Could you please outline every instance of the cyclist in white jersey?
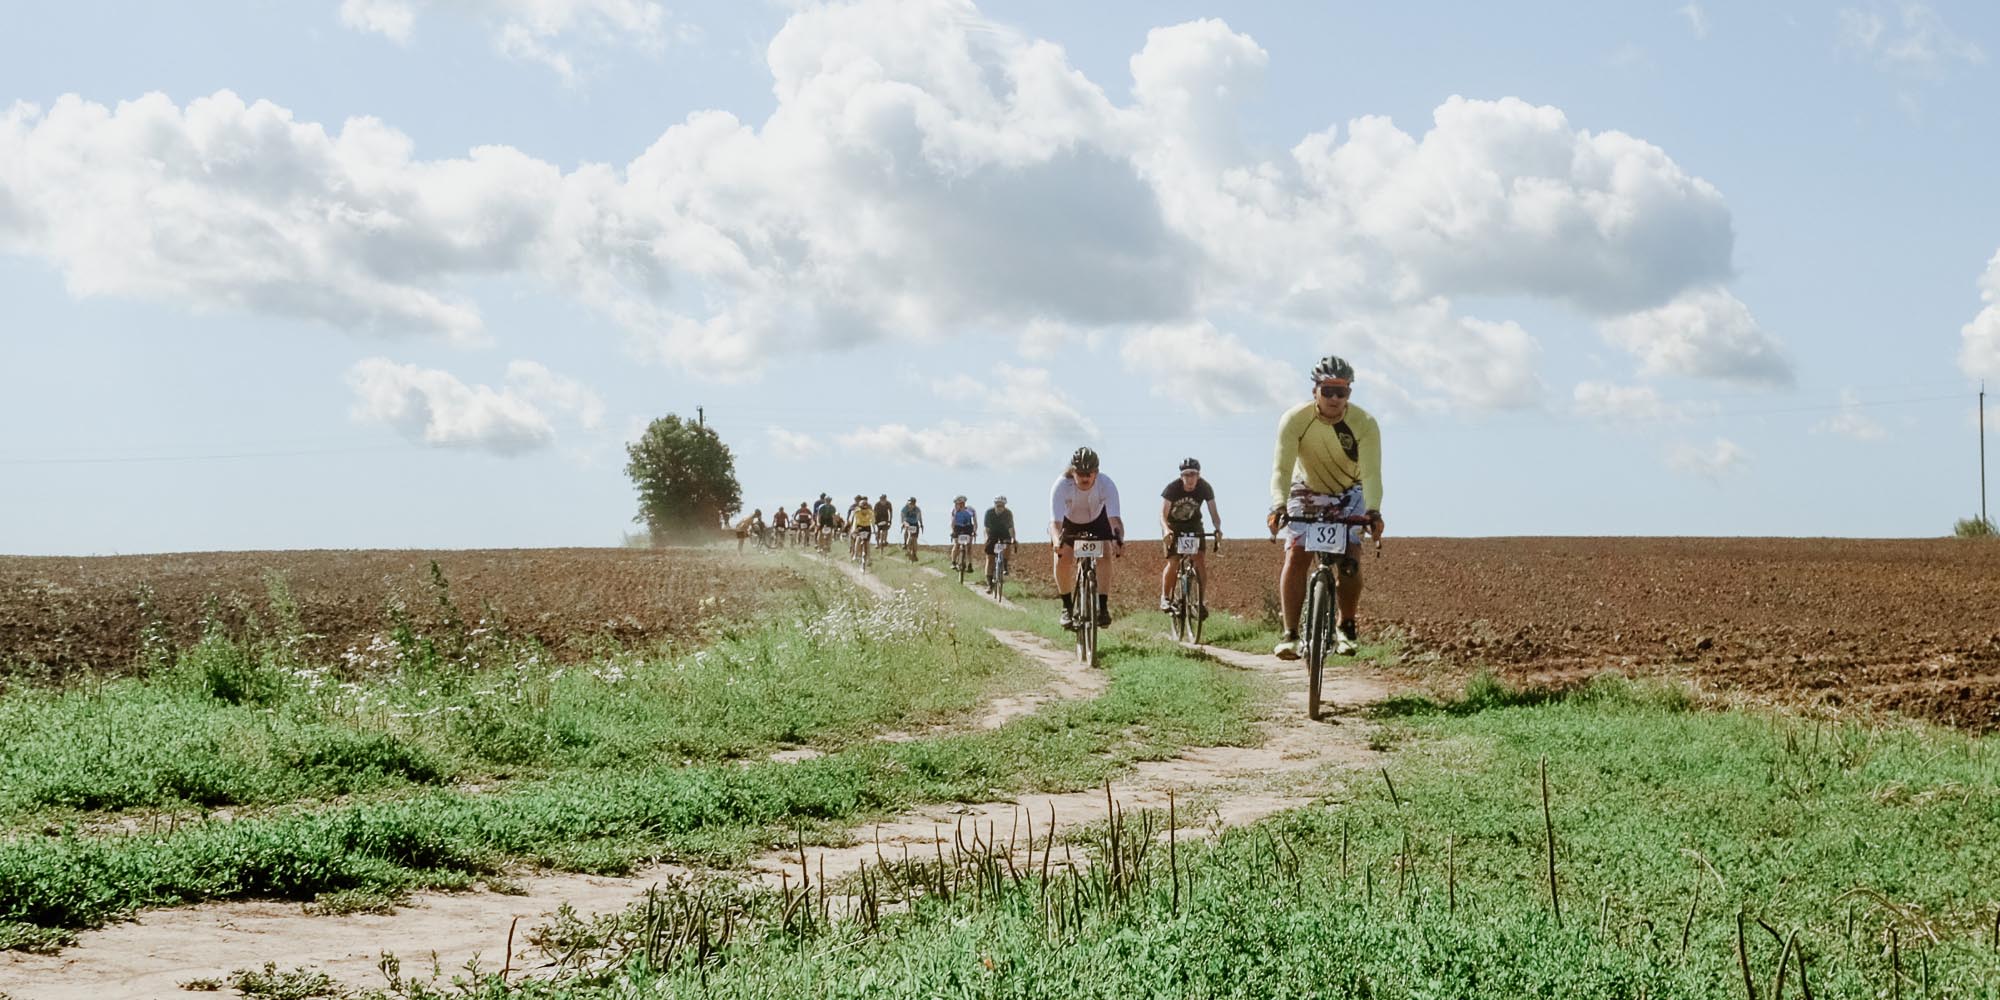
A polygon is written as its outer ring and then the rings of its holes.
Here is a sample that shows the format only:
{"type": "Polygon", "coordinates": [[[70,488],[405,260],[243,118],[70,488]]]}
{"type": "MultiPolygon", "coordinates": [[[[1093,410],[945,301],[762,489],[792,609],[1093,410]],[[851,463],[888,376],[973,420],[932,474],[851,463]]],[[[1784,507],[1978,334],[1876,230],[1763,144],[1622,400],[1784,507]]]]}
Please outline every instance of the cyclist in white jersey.
{"type": "MultiPolygon", "coordinates": [[[[1117,488],[1110,478],[1100,473],[1098,455],[1086,446],[1075,451],[1068,468],[1052,488],[1050,534],[1055,543],[1053,576],[1063,603],[1062,627],[1074,628],[1077,614],[1090,611],[1073,609],[1074,559],[1069,543],[1079,539],[1115,540],[1122,556],[1123,527],[1117,488]]],[[[1108,627],[1109,564],[1099,559],[1097,566],[1099,594],[1095,614],[1098,627],[1108,627]]]]}

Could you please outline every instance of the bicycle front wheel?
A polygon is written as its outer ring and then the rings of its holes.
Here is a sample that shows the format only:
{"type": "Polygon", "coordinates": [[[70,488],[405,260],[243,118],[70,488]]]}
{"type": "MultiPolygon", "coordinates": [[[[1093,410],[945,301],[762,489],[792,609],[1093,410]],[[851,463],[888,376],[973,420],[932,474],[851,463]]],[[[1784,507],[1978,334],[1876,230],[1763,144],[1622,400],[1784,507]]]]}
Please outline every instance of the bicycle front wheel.
{"type": "Polygon", "coordinates": [[[1087,666],[1096,666],[1098,661],[1098,633],[1096,612],[1097,600],[1097,582],[1093,564],[1086,560],[1080,560],[1075,597],[1078,626],[1077,637],[1079,660],[1087,666]]]}
{"type": "Polygon", "coordinates": [[[1187,627],[1191,642],[1196,645],[1201,645],[1203,641],[1203,625],[1206,615],[1203,579],[1198,571],[1191,568],[1186,575],[1182,596],[1184,610],[1188,623],[1187,627]]]}
{"type": "Polygon", "coordinates": [[[1192,640],[1189,597],[1190,570],[1183,557],[1172,598],[1173,608],[1169,616],[1172,634],[1176,642],[1188,642],[1192,640]]]}
{"type": "Polygon", "coordinates": [[[1304,633],[1302,637],[1308,669],[1307,705],[1309,718],[1316,720],[1320,718],[1325,661],[1335,628],[1335,612],[1334,589],[1330,573],[1323,567],[1311,577],[1305,612],[1304,633]]]}

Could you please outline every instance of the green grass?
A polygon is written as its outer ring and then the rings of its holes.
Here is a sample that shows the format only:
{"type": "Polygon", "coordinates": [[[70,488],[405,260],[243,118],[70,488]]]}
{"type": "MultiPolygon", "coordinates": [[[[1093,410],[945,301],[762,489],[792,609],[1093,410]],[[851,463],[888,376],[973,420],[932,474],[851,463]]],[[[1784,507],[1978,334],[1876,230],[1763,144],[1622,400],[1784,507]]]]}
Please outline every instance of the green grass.
{"type": "MultiPolygon", "coordinates": [[[[1485,681],[1457,704],[1404,702],[1384,723],[1399,731],[1387,781],[1368,773],[1332,800],[1226,836],[1211,848],[1181,843],[1178,878],[1157,846],[1121,886],[1102,863],[1083,879],[999,878],[990,891],[922,899],[910,912],[809,931],[775,922],[697,965],[686,955],[648,967],[642,955],[593,978],[486,993],[539,997],[1131,997],[1745,997],[1745,965],[1760,997],[1773,999],[1784,940],[1793,942],[1785,976],[1790,995],[1801,996],[1800,957],[1814,996],[1992,997],[2000,993],[2000,956],[1993,936],[2000,885],[2000,773],[1992,741],[1919,726],[1814,723],[1739,712],[1696,712],[1684,692],[1603,680],[1556,699],[1524,696],[1485,681]],[[1540,776],[1546,758],[1561,918],[1551,908],[1540,776]]],[[[746,919],[774,904],[745,903],[746,919]]]]}
{"type": "Polygon", "coordinates": [[[13,822],[52,829],[0,841],[0,943],[45,947],[66,932],[145,907],[227,898],[319,899],[329,910],[375,905],[416,887],[462,887],[526,864],[615,873],[658,858],[733,864],[799,825],[818,843],[840,839],[847,827],[925,802],[984,800],[1025,790],[1072,790],[1099,785],[1136,760],[1170,757],[1185,746],[1253,742],[1256,696],[1244,680],[1168,650],[1122,649],[1107,655],[1110,690],[1095,701],[1064,703],[998,729],[893,744],[870,739],[882,727],[951,718],[993,687],[1016,687],[1039,672],[979,631],[983,621],[1012,622],[1018,615],[957,594],[948,616],[927,598],[836,603],[816,614],[727,638],[698,653],[564,669],[444,670],[435,663],[351,690],[271,677],[265,698],[224,699],[207,678],[274,672],[264,660],[211,665],[202,656],[248,657],[240,647],[196,648],[165,675],[90,692],[27,694],[0,703],[0,722],[11,722],[1,752],[13,822]],[[149,822],[125,832],[79,805],[166,805],[191,801],[251,803],[230,819],[149,822]],[[761,755],[788,742],[810,742],[835,752],[813,761],[771,764],[761,755]],[[475,790],[460,783],[489,773],[502,776],[475,790]]]}
{"type": "Polygon", "coordinates": [[[828,583],[835,599],[808,592],[798,610],[698,650],[623,653],[581,665],[560,666],[531,645],[484,637],[452,644],[390,634],[343,666],[304,664],[274,648],[213,633],[150,676],[71,691],[25,690],[0,700],[0,826],[18,829],[91,821],[94,813],[258,806],[551,774],[758,757],[786,745],[846,746],[884,728],[948,722],[993,693],[1031,685],[1038,674],[978,631],[956,628],[934,608],[913,600],[863,606],[848,596],[845,583],[828,583]],[[901,650],[913,638],[937,644],[929,656],[907,656],[901,650]]]}

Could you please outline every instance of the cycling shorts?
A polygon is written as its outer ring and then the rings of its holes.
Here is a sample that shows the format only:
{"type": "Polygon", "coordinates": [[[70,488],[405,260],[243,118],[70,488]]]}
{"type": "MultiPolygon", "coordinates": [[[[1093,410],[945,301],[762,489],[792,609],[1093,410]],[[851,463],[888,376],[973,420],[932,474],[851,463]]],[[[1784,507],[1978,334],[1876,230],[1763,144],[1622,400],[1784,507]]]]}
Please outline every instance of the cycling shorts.
{"type": "Polygon", "coordinates": [[[1081,539],[1114,540],[1108,510],[1100,513],[1092,522],[1075,522],[1065,519],[1061,525],[1061,540],[1065,543],[1081,539]]]}
{"type": "Polygon", "coordinates": [[[1012,545],[1015,539],[1009,537],[1000,537],[998,538],[988,538],[984,544],[984,550],[987,555],[991,556],[995,554],[995,547],[996,543],[1006,543],[1012,545]]]}
{"type": "MultiPolygon", "coordinates": [[[[1315,494],[1305,487],[1303,483],[1295,482],[1287,502],[1287,515],[1290,520],[1286,527],[1289,537],[1287,549],[1299,550],[1304,548],[1304,537],[1308,523],[1320,516],[1358,516],[1366,513],[1364,492],[1361,484],[1357,484],[1337,495],[1315,494]]],[[[1360,553],[1363,525],[1350,525],[1348,529],[1347,550],[1350,555],[1360,553]]]]}
{"type": "MultiPolygon", "coordinates": [[[[1177,537],[1182,532],[1169,532],[1162,540],[1163,555],[1170,559],[1176,555],[1175,544],[1177,537]]],[[[1205,552],[1212,548],[1213,543],[1212,539],[1204,537],[1201,543],[1201,551],[1205,552]]],[[[1186,533],[1192,534],[1197,532],[1191,531],[1186,533]]]]}

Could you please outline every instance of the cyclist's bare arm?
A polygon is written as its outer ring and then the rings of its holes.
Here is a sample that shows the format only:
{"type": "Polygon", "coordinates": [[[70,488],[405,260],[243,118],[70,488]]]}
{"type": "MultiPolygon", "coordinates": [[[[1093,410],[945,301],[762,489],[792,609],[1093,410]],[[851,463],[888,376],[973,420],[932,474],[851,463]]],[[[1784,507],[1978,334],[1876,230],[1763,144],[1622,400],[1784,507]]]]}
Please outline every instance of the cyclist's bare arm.
{"type": "Polygon", "coordinates": [[[1171,537],[1173,533],[1168,520],[1168,516],[1172,506],[1172,502],[1163,498],[1160,513],[1160,526],[1164,536],[1171,537]]]}
{"type": "Polygon", "coordinates": [[[1213,534],[1219,538],[1222,534],[1220,523],[1219,511],[1215,500],[1212,497],[1208,502],[1208,508],[1213,529],[1213,534]]]}

